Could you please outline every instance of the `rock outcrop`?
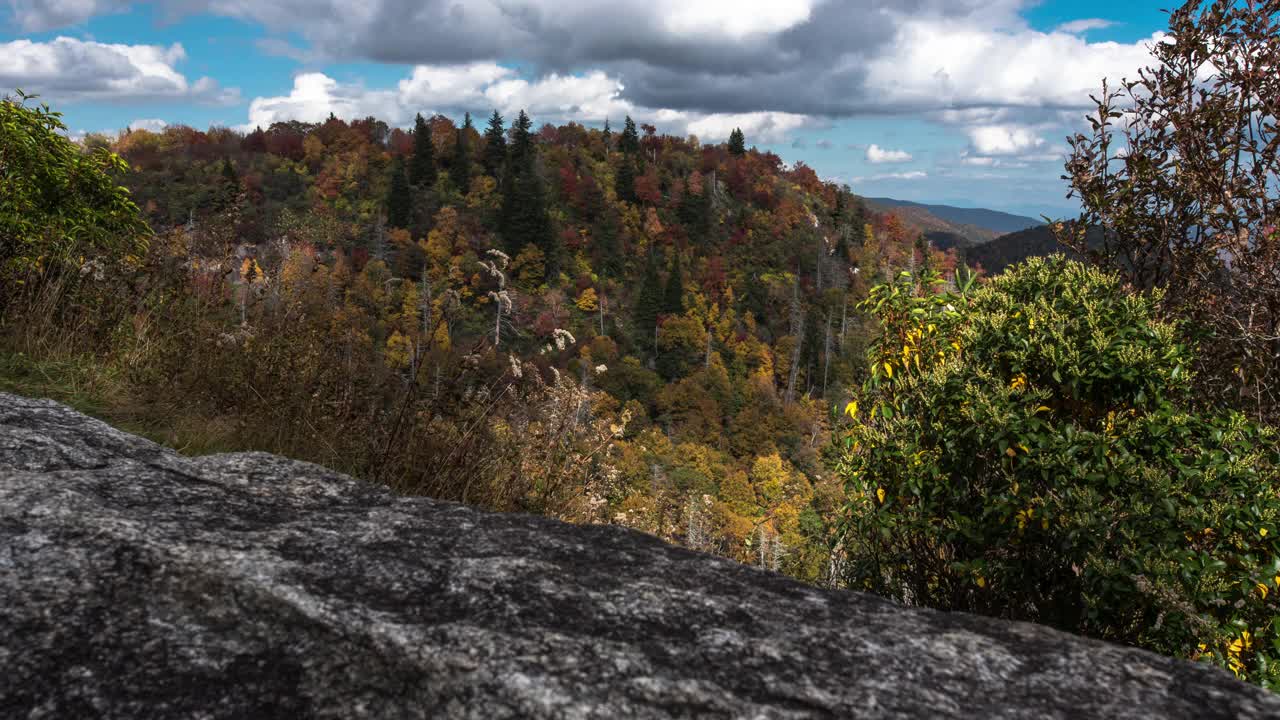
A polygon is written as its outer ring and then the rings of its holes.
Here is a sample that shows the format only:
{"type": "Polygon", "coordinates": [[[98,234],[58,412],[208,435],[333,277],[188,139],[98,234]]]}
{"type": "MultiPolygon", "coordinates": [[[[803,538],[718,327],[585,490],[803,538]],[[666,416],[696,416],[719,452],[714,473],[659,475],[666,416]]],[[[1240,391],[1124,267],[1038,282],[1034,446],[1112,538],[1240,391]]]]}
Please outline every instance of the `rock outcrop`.
{"type": "Polygon", "coordinates": [[[0,394],[0,717],[9,718],[520,718],[741,717],[1217,718],[1280,717],[1280,699],[1211,668],[1067,635],[1035,625],[904,608],[868,595],[820,590],[768,573],[667,545],[646,535],[610,527],[577,527],[529,516],[492,514],[455,504],[403,497],[313,465],[256,453],[187,458],[50,402],[0,394]]]}

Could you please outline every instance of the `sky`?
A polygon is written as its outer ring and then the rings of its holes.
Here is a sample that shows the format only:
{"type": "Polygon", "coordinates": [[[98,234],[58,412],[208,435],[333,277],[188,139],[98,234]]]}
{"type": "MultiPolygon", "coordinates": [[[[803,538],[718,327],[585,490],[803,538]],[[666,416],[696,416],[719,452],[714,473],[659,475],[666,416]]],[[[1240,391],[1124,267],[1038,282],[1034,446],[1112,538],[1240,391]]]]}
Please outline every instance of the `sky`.
{"type": "Polygon", "coordinates": [[[416,113],[486,117],[495,108],[508,118],[525,108],[536,123],[620,124],[626,114],[663,132],[722,143],[735,126],[744,130],[748,144],[775,152],[787,163],[804,161],[826,179],[848,184],[858,194],[1061,217],[1073,213],[1061,176],[1067,136],[1087,127],[1083,119],[1103,78],[1131,77],[1150,61],[1149,49],[1166,25],[1163,0],[690,0],[300,0],[0,0],[0,95],[20,88],[59,109],[73,134],[176,124],[251,128],[286,119],[318,121],[333,113],[348,120],[371,115],[407,127],[416,113]]]}

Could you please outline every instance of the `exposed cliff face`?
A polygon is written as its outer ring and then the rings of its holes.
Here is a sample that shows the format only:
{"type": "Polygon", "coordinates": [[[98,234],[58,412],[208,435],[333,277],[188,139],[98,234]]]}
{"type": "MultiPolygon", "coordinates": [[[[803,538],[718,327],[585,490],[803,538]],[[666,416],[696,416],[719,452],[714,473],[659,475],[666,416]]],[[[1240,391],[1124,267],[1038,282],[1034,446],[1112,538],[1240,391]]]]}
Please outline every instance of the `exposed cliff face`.
{"type": "Polygon", "coordinates": [[[33,718],[586,717],[1219,717],[1280,717],[1280,699],[1207,667],[1064,635],[1038,626],[908,609],[863,594],[823,591],[616,528],[571,526],[535,517],[490,514],[453,504],[399,497],[319,467],[260,453],[187,459],[52,403],[0,395],[0,716],[33,718]]]}

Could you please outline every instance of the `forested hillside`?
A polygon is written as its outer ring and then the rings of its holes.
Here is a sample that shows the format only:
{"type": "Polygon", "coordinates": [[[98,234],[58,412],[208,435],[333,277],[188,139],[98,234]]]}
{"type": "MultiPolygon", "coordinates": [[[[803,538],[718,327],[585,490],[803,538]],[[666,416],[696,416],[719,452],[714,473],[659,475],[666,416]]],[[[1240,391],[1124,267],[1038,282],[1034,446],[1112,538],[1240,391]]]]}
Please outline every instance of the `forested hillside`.
{"type": "Polygon", "coordinates": [[[508,128],[496,113],[483,128],[436,115],[405,132],[374,119],[278,124],[248,133],[178,127],[85,141],[117,152],[133,170],[122,177],[170,258],[185,270],[173,280],[190,284],[175,312],[191,312],[198,334],[173,346],[170,369],[232,436],[386,479],[403,489],[592,521],[619,522],[697,547],[819,580],[825,572],[831,524],[842,502],[840,481],[822,469],[833,406],[866,377],[867,320],[856,307],[872,284],[926,264],[951,273],[955,257],[935,251],[896,217],[868,213],[857,196],[771,154],[748,149],[740,132],[722,144],[669,136],[626,119],[620,132],[577,125],[535,127],[523,113],[508,128]]]}
{"type": "Polygon", "coordinates": [[[1071,136],[1064,178],[1082,216],[963,250],[930,245],[931,228],[875,211],[807,168],[749,148],[741,131],[714,145],[644,127],[535,126],[530,118],[421,118],[409,129],[371,119],[279,123],[247,132],[179,127],[70,141],[58,114],[22,95],[0,102],[0,389],[58,398],[190,453],[259,449],[320,463],[410,493],[588,523],[616,524],[823,584],[871,591],[910,604],[1018,619],[1219,665],[1241,678],[1280,690],[1280,220],[1275,9],[1221,1],[1201,10],[1194,1],[1169,14],[1171,42],[1156,44],[1141,80],[1099,93],[1090,130],[1071,136]],[[957,264],[958,252],[987,267],[982,277],[957,264]]]}

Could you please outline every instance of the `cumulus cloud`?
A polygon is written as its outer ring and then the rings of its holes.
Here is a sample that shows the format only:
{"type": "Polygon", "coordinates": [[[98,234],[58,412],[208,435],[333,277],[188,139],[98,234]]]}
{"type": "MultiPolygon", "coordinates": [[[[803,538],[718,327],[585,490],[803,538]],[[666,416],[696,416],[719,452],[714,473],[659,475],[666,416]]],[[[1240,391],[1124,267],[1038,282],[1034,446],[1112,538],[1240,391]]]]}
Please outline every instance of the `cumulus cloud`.
{"type": "Polygon", "coordinates": [[[140,118],[131,122],[127,127],[131,130],[145,130],[153,132],[159,132],[165,129],[169,125],[166,121],[156,118],[140,118]]]}
{"type": "Polygon", "coordinates": [[[392,88],[370,88],[360,84],[342,83],[322,73],[298,74],[288,95],[259,97],[252,99],[245,128],[266,127],[275,122],[293,120],[318,123],[331,114],[348,119],[372,115],[393,124],[407,125],[416,113],[460,115],[464,110],[483,114],[494,108],[509,118],[524,109],[538,122],[617,122],[627,115],[639,122],[649,122],[672,134],[692,134],[720,142],[735,128],[740,128],[751,142],[775,142],[788,138],[792,132],[816,122],[807,116],[775,112],[731,113],[703,113],[639,106],[622,98],[623,83],[601,71],[572,75],[551,74],[532,80],[522,78],[512,69],[488,62],[446,66],[417,66],[392,88]]]}
{"type": "Polygon", "coordinates": [[[81,23],[96,15],[104,14],[121,9],[122,3],[111,0],[8,0],[14,22],[21,30],[31,32],[44,31],[81,23]]]}
{"type": "Polygon", "coordinates": [[[175,66],[186,58],[182,45],[176,43],[170,46],[109,44],[64,37],[58,37],[45,43],[22,39],[0,44],[0,87],[21,87],[25,92],[40,94],[46,99],[69,101],[84,100],[107,100],[117,102],[163,100],[188,100],[210,103],[230,103],[239,100],[235,89],[223,89],[212,78],[202,77],[191,83],[175,66]]]}
{"type": "Polygon", "coordinates": [[[873,164],[883,164],[904,163],[909,162],[914,158],[910,153],[902,150],[885,149],[875,144],[871,144],[866,150],[865,157],[866,161],[873,164]]]}
{"type": "Polygon", "coordinates": [[[968,133],[972,147],[977,154],[985,156],[1000,155],[1017,155],[1045,146],[1045,140],[1037,135],[1031,128],[1012,125],[981,125],[969,128],[968,133]]]}
{"type": "Polygon", "coordinates": [[[1064,23],[1056,28],[1056,32],[1076,34],[1098,29],[1104,29],[1112,27],[1116,24],[1108,20],[1097,18],[1085,18],[1064,23]]]}
{"type": "Polygon", "coordinates": [[[900,181],[915,181],[927,179],[929,177],[927,172],[923,171],[908,171],[906,172],[887,173],[864,177],[856,177],[851,180],[855,183],[867,182],[900,181]]]}
{"type": "MultiPolygon", "coordinates": [[[[294,57],[369,60],[427,66],[448,66],[516,59],[536,75],[578,76],[594,69],[626,85],[621,97],[638,106],[705,113],[773,112],[832,117],[871,112],[934,110],[967,107],[1079,107],[1104,75],[1130,74],[1147,58],[1144,44],[1088,43],[1078,28],[1097,27],[1097,20],[1078,21],[1048,34],[1029,29],[1018,15],[1031,0],[614,0],[608,3],[585,0],[374,0],[356,3],[333,0],[153,0],[165,15],[206,12],[260,24],[270,31],[306,40],[308,47],[296,47],[277,38],[262,41],[269,51],[294,57]]],[[[117,9],[120,0],[9,0],[22,27],[51,28],[117,9]]]]}
{"type": "Polygon", "coordinates": [[[1015,32],[994,31],[977,23],[943,23],[932,20],[908,19],[903,23],[892,49],[874,60],[868,68],[867,87],[883,97],[886,104],[925,110],[1014,108],[1059,109],[1088,107],[1088,94],[1096,90],[1102,78],[1133,74],[1136,69],[1150,63],[1149,42],[1126,44],[1109,42],[1090,43],[1079,36],[1060,32],[1045,33],[1027,29],[1015,32]]]}

